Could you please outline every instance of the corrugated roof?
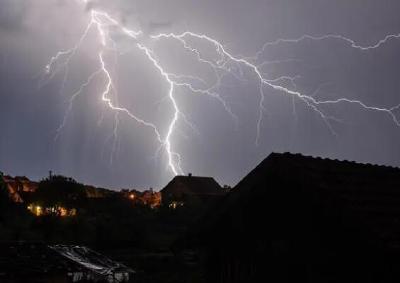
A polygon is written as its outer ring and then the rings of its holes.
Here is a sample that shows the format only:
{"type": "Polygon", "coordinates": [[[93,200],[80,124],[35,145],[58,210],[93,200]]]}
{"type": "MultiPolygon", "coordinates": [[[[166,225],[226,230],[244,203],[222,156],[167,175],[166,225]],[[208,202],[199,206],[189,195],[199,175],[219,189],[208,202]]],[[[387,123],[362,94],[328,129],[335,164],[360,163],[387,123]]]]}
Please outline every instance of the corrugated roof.
{"type": "Polygon", "coordinates": [[[17,277],[22,276],[26,278],[30,276],[42,276],[46,274],[53,274],[66,275],[71,272],[75,273],[77,272],[92,273],[99,277],[108,278],[108,275],[121,272],[128,273],[134,273],[134,271],[124,265],[114,261],[88,248],[81,246],[58,245],[50,246],[43,243],[4,243],[0,245],[0,273],[6,276],[17,277]]]}
{"type": "Polygon", "coordinates": [[[112,274],[115,272],[119,272],[121,271],[125,272],[134,273],[134,271],[122,264],[112,260],[86,247],[81,246],[63,245],[55,245],[49,247],[66,258],[67,258],[76,263],[84,268],[88,269],[97,274],[104,276],[112,274]]]}

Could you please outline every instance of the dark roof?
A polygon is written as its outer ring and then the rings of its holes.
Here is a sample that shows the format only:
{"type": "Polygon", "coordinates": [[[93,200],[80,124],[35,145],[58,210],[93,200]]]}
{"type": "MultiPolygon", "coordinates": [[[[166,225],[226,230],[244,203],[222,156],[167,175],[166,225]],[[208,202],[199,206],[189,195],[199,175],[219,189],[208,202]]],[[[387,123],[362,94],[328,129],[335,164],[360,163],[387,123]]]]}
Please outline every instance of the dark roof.
{"type": "MultiPolygon", "coordinates": [[[[298,154],[282,153],[272,153],[234,187],[229,195],[220,201],[210,213],[206,226],[210,229],[230,213],[246,203],[256,203],[260,197],[274,203],[275,194],[280,193],[284,195],[278,202],[282,201],[284,205],[295,202],[311,202],[324,207],[332,213],[344,215],[348,225],[362,227],[370,237],[381,242],[390,249],[396,248],[400,250],[400,169],[393,167],[311,157],[298,154]]],[[[261,207],[256,213],[260,214],[265,213],[261,207]]]]}
{"type": "MultiPolygon", "coordinates": [[[[295,178],[300,182],[311,184],[308,189],[322,191],[318,196],[329,198],[334,198],[341,206],[342,212],[350,217],[360,225],[364,226],[374,239],[378,239],[384,243],[387,247],[392,248],[400,249],[400,169],[393,167],[318,158],[308,157],[297,154],[295,155],[287,153],[285,154],[273,154],[269,158],[276,167],[284,170],[295,178]]],[[[259,172],[253,172],[261,178],[263,169],[266,169],[267,164],[262,164],[261,168],[256,168],[259,172]]],[[[242,185],[246,186],[244,179],[242,185]]]]}
{"type": "Polygon", "coordinates": [[[200,195],[219,195],[224,194],[224,192],[219,184],[215,180],[214,178],[210,177],[204,177],[194,176],[188,175],[190,176],[177,176],[171,181],[167,185],[161,192],[164,193],[169,190],[173,189],[173,187],[177,185],[184,186],[186,193],[200,195]]]}
{"type": "MultiPolygon", "coordinates": [[[[225,266],[235,262],[235,275],[245,274],[249,269],[254,274],[264,275],[266,281],[277,282],[396,282],[400,279],[400,263],[398,259],[400,255],[400,168],[310,157],[287,153],[279,154],[273,153],[248,174],[227,196],[223,198],[197,223],[191,228],[186,238],[176,244],[176,248],[195,247],[204,247],[208,253],[210,272],[215,272],[216,277],[226,270],[225,266]],[[296,278],[289,278],[292,273],[296,278]]],[[[233,280],[230,282],[243,282],[243,280],[233,280]]],[[[250,279],[245,282],[259,282],[250,279]]]]}
{"type": "Polygon", "coordinates": [[[26,181],[26,182],[30,181],[29,178],[28,178],[25,176],[15,176],[15,180],[22,181],[26,181]]]}
{"type": "Polygon", "coordinates": [[[361,193],[368,191],[373,191],[380,194],[391,192],[396,193],[400,192],[400,190],[394,187],[400,185],[400,168],[385,166],[358,163],[350,161],[344,161],[328,159],[317,157],[304,156],[300,154],[282,153],[272,153],[234,187],[234,191],[243,190],[248,187],[264,181],[267,176],[268,178],[273,170],[274,175],[286,178],[295,179],[302,182],[312,182],[319,185],[324,185],[339,193],[348,193],[352,190],[357,190],[361,193]]]}

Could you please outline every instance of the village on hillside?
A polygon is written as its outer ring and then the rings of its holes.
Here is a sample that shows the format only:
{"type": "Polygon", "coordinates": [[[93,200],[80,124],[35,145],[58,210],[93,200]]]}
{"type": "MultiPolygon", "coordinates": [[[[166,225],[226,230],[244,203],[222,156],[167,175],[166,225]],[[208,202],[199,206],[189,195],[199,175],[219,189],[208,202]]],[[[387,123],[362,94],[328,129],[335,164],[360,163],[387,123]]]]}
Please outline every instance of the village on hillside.
{"type": "Polygon", "coordinates": [[[24,176],[11,177],[0,172],[0,180],[7,192],[8,196],[14,203],[23,204],[33,215],[38,216],[50,215],[64,217],[77,215],[77,207],[73,207],[74,201],[78,207],[80,201],[85,199],[94,201],[98,200],[117,199],[124,199],[129,201],[133,206],[143,206],[154,209],[160,207],[162,204],[173,209],[186,205],[190,206],[203,204],[212,198],[219,197],[230,191],[228,186],[221,187],[213,178],[193,176],[189,172],[188,176],[177,176],[164,188],[160,192],[155,191],[151,188],[147,190],[129,189],[122,189],[118,191],[86,185],[80,184],[71,178],[58,175],[53,175],[51,170],[49,176],[40,182],[30,180],[24,176]],[[71,205],[66,206],[67,202],[71,205]]]}

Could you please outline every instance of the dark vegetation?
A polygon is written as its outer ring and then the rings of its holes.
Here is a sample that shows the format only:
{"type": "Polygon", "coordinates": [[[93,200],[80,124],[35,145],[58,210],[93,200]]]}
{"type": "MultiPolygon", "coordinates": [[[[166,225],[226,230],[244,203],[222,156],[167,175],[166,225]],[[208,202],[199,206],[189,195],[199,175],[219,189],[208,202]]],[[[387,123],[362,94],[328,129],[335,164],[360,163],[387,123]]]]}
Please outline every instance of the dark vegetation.
{"type": "Polygon", "coordinates": [[[28,213],[25,206],[16,204],[11,201],[5,188],[0,177],[0,241],[6,241],[15,240],[17,241],[27,239],[32,239],[36,237],[31,228],[34,220],[33,216],[28,213]]]}
{"type": "Polygon", "coordinates": [[[32,201],[44,207],[58,206],[62,206],[68,208],[74,208],[78,206],[83,207],[86,197],[84,189],[84,185],[77,182],[73,179],[58,175],[44,179],[40,182],[38,190],[33,194],[32,201]]]}

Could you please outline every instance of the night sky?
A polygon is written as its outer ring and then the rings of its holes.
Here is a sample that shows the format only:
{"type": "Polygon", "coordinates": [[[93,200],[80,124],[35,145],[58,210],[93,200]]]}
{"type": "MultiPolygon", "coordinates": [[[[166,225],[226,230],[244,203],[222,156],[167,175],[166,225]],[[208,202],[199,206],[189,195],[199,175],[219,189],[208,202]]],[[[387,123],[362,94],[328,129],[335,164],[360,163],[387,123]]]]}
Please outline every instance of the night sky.
{"type": "MultiPolygon", "coordinates": [[[[152,129],[133,120],[124,112],[111,110],[101,98],[107,82],[103,72],[96,76],[69,105],[70,99],[99,67],[99,52],[103,51],[115,88],[108,94],[114,104],[123,107],[157,127],[162,138],[168,136],[168,128],[174,115],[174,108],[168,96],[169,85],[136,44],[141,44],[151,49],[164,71],[191,77],[190,82],[205,89],[216,84],[217,76],[213,69],[201,62],[176,40],[152,40],[151,35],[189,31],[209,36],[221,43],[228,53],[260,65],[263,76],[275,84],[314,98],[318,101],[336,101],[341,98],[360,101],[366,106],[388,109],[400,104],[400,34],[399,0],[363,0],[249,0],[121,0],[117,1],[49,0],[0,0],[0,170],[11,175],[25,175],[35,180],[45,177],[49,170],[72,177],[81,182],[111,188],[161,188],[173,177],[165,147],[158,142],[152,129]],[[122,33],[118,27],[109,25],[107,48],[102,47],[97,28],[92,27],[67,65],[55,64],[50,73],[46,73],[46,67],[57,52],[70,49],[77,44],[90,20],[93,10],[106,12],[126,28],[143,32],[139,39],[133,40],[122,33]],[[338,37],[277,43],[277,39],[298,39],[305,35],[315,36],[338,35],[353,40],[353,44],[338,37]],[[373,46],[389,35],[394,35],[375,48],[363,50],[354,46],[373,46]],[[260,52],[257,60],[253,58],[266,42],[275,42],[260,52]]],[[[181,113],[170,138],[172,150],[181,156],[182,172],[215,177],[220,184],[234,185],[271,152],[297,152],[309,155],[396,166],[400,166],[400,127],[393,118],[400,118],[400,109],[394,109],[392,113],[367,109],[358,103],[351,103],[341,100],[337,103],[318,105],[318,111],[331,118],[327,123],[315,109],[297,97],[265,86],[260,134],[257,144],[257,126],[260,116],[260,84],[252,68],[227,61],[226,70],[218,73],[221,78],[216,97],[195,93],[184,87],[176,87],[173,94],[181,113]]],[[[191,43],[209,60],[218,61],[218,55],[210,42],[192,39],[191,43]]]]}

